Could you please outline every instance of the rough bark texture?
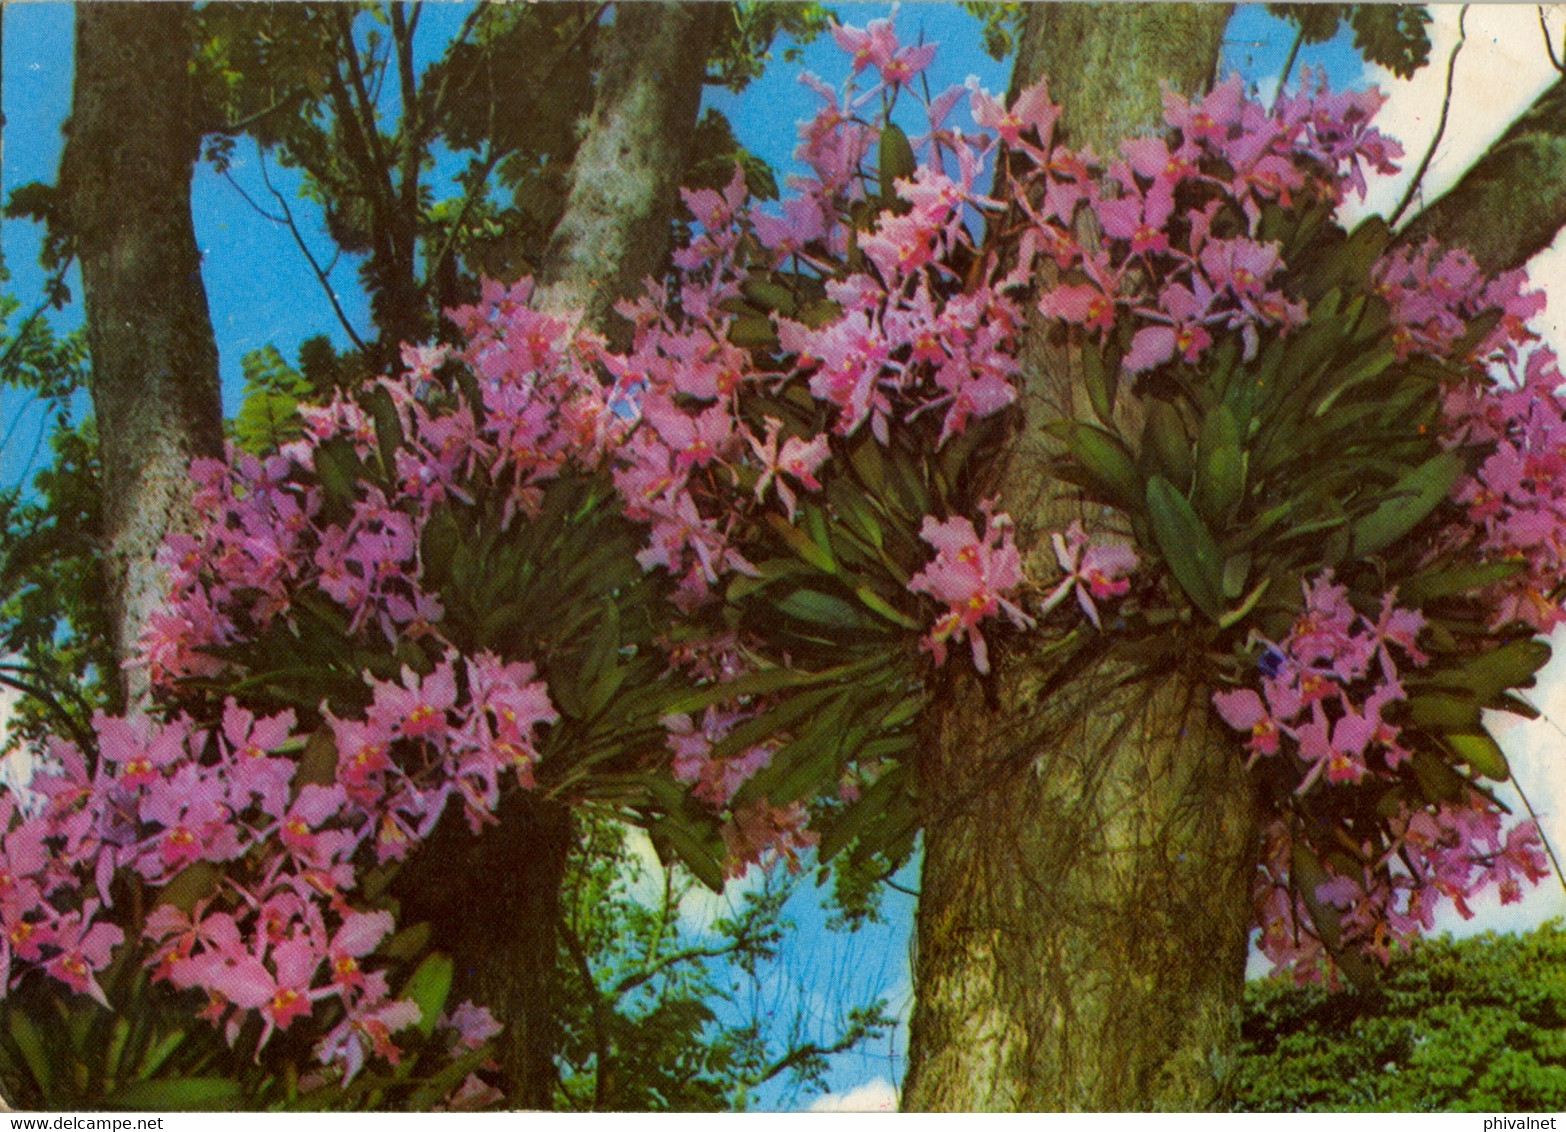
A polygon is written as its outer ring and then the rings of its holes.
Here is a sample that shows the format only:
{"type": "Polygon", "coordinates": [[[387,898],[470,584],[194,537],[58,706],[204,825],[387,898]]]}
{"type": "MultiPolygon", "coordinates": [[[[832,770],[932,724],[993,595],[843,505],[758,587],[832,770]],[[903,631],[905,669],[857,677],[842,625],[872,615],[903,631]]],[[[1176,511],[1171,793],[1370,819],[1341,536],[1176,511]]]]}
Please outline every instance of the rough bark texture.
{"type": "Polygon", "coordinates": [[[1442,245],[1469,249],[1486,272],[1495,273],[1521,265],[1550,244],[1566,221],[1566,78],[1553,84],[1531,105],[1447,193],[1415,217],[1399,232],[1399,242],[1417,246],[1432,238],[1442,245]]]}
{"type": "Polygon", "coordinates": [[[598,45],[600,84],[584,138],[574,158],[565,212],[555,230],[541,276],[540,306],[557,311],[583,311],[588,325],[610,330],[613,303],[636,290],[644,277],[660,269],[668,248],[669,224],[697,113],[709,48],[726,6],[712,3],[668,4],[617,5],[613,25],[601,31],[598,45]]]}
{"type": "MultiPolygon", "coordinates": [[[[908,1109],[1196,1109],[1214,1103],[1237,1038],[1256,834],[1253,796],[1234,744],[1211,717],[1207,692],[1177,663],[1152,673],[1105,657],[1061,677],[1042,653],[1025,648],[1001,659],[990,681],[954,677],[929,716],[918,772],[925,825],[925,860],[917,927],[916,1000],[903,1102],[908,1109]]],[[[1042,5],[1028,9],[1013,88],[1047,74],[1071,143],[1113,155],[1120,139],[1160,125],[1162,82],[1190,94],[1212,76],[1229,10],[1216,6],[1042,5]]],[[[1022,425],[998,480],[1002,502],[1018,523],[1018,541],[1034,577],[1055,572],[1044,535],[1076,518],[1103,534],[1108,516],[1085,508],[1046,470],[1052,451],[1040,428],[1063,416],[1086,417],[1085,393],[1065,351],[1048,344],[1044,325],[1034,325],[1025,344],[1022,425]]]]}
{"type": "MultiPolygon", "coordinates": [[[[123,660],[133,655],[150,615],[163,601],[162,577],[155,558],[166,534],[191,522],[189,462],[196,455],[221,456],[222,435],[218,364],[190,211],[190,184],[199,138],[193,123],[185,4],[86,3],[76,8],[75,91],[61,173],[61,198],[76,243],[83,281],[91,368],[90,390],[100,438],[103,477],[105,558],[116,655],[123,660]]],[[[125,674],[128,702],[138,701],[146,692],[146,676],[132,669],[125,674]]]]}

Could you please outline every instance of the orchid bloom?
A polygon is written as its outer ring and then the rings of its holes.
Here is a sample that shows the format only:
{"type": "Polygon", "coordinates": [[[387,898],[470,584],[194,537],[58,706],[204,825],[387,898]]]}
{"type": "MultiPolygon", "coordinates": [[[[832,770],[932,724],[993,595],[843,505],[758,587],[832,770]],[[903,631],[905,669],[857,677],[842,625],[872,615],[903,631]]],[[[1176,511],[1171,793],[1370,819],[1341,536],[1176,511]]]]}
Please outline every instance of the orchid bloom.
{"type": "Polygon", "coordinates": [[[1097,629],[1103,628],[1095,599],[1122,595],[1130,589],[1126,576],[1136,569],[1139,560],[1130,546],[1118,543],[1091,545],[1079,521],[1074,521],[1065,533],[1053,533],[1051,539],[1059,566],[1067,575],[1047,597],[1041,611],[1047,614],[1074,592],[1082,611],[1097,629]]]}

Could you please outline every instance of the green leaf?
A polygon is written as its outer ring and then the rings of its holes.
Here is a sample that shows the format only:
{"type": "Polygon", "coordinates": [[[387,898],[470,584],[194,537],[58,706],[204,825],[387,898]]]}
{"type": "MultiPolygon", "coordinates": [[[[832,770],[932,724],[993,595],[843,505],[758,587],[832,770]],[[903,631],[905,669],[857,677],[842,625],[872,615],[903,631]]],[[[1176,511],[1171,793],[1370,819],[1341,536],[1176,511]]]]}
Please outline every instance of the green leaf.
{"type": "Polygon", "coordinates": [[[1551,646],[1546,642],[1535,637],[1510,642],[1472,659],[1457,668],[1441,670],[1433,675],[1432,683],[1439,686],[1461,688],[1472,692],[1479,702],[1486,703],[1496,698],[1507,690],[1533,686],[1535,673],[1551,659],[1551,646]]]}
{"type": "Polygon", "coordinates": [[[421,1015],[416,1027],[421,1034],[427,1038],[431,1035],[444,1009],[451,989],[455,966],[450,958],[441,952],[433,952],[425,958],[409,977],[402,989],[402,997],[412,1000],[420,1009],[421,1015]]]}
{"type": "Polygon", "coordinates": [[[222,875],[215,865],[205,860],[197,860],[175,874],[158,894],[158,904],[170,904],[188,915],[198,901],[214,892],[222,879],[222,875]]]}
{"type": "Polygon", "coordinates": [[[1147,485],[1147,509],[1156,543],[1175,578],[1199,610],[1215,621],[1223,615],[1223,562],[1217,545],[1210,531],[1183,495],[1163,477],[1154,476],[1147,485]]]}
{"type": "Polygon", "coordinates": [[[698,880],[714,892],[722,892],[726,880],[722,858],[707,840],[698,836],[682,822],[671,816],[654,820],[649,831],[656,840],[668,845],[698,880]]]}
{"type": "Polygon", "coordinates": [[[240,1107],[243,1097],[240,1081],[222,1077],[182,1077],[148,1081],[138,1081],[125,1085],[104,1101],[106,1108],[163,1111],[191,1111],[234,1110],[240,1107]]]}
{"type": "Polygon", "coordinates": [[[1048,426],[1048,430],[1065,442],[1071,460],[1082,473],[1082,486],[1123,510],[1134,512],[1140,509],[1142,498],[1141,478],[1128,450],[1119,437],[1099,427],[1075,421],[1059,421],[1048,426]]]}
{"type": "Polygon", "coordinates": [[[1433,599],[1472,592],[1514,577],[1526,568],[1523,562],[1500,562],[1435,571],[1419,574],[1399,586],[1399,592],[1405,603],[1418,608],[1433,599]]]}
{"type": "Polygon", "coordinates": [[[52,1094],[52,1071],[49,1059],[44,1049],[42,1037],[36,1026],[27,1014],[13,1005],[9,1011],[8,1028],[11,1039],[16,1045],[41,1092],[46,1096],[52,1094]]]}
{"type": "Polygon", "coordinates": [[[1203,421],[1198,444],[1195,503],[1198,511],[1211,523],[1218,526],[1226,525],[1243,496],[1246,469],[1239,427],[1233,413],[1227,405],[1220,404],[1208,412],[1203,421]]]}
{"type": "Polygon", "coordinates": [[[1387,548],[1410,532],[1444,500],[1464,470],[1463,459],[1455,452],[1442,452],[1407,473],[1389,489],[1387,495],[1376,508],[1353,524],[1351,539],[1351,556],[1362,557],[1387,548]]]}
{"type": "Polygon", "coordinates": [[[1149,404],[1141,440],[1141,466],[1148,475],[1161,475],[1183,491],[1188,489],[1192,481],[1194,466],[1192,447],[1182,418],[1174,406],[1165,401],[1155,399],[1149,404]]]}
{"type": "Polygon", "coordinates": [[[1418,691],[1411,694],[1406,705],[1410,720],[1419,727],[1440,732],[1477,732],[1481,727],[1481,707],[1477,700],[1466,696],[1437,692],[1418,691]]]}
{"type": "Polygon", "coordinates": [[[730,323],[727,336],[734,345],[744,349],[770,349],[776,347],[778,342],[775,329],[770,319],[758,315],[737,317],[730,323]]]}
{"type": "Polygon", "coordinates": [[[776,604],[776,609],[783,614],[814,624],[841,629],[856,629],[865,627],[865,618],[854,604],[838,596],[807,589],[797,589],[776,604]]]}
{"type": "Polygon", "coordinates": [[[823,546],[791,523],[784,516],[770,511],[766,516],[766,522],[800,558],[827,574],[837,574],[837,566],[829,547],[823,546]]]}
{"type": "Polygon", "coordinates": [[[1443,736],[1443,740],[1456,756],[1465,763],[1477,774],[1495,781],[1507,781],[1510,777],[1509,765],[1500,747],[1489,733],[1481,728],[1475,732],[1450,733],[1443,736]]]}
{"type": "Polygon", "coordinates": [[[912,631],[917,631],[924,628],[919,622],[897,610],[867,585],[858,585],[855,591],[861,602],[880,616],[902,628],[912,631]]]}
{"type": "Polygon", "coordinates": [[[1317,897],[1317,890],[1332,878],[1308,846],[1296,838],[1293,844],[1291,858],[1291,873],[1294,884],[1306,905],[1317,933],[1338,966],[1357,989],[1367,993],[1376,986],[1376,975],[1365,958],[1353,947],[1344,948],[1342,937],[1341,915],[1338,909],[1317,897]]]}
{"type": "Polygon", "coordinates": [[[786,316],[792,316],[796,308],[794,295],[788,288],[780,284],[763,279],[750,279],[741,284],[741,290],[746,299],[758,309],[766,311],[776,311],[786,316]]]}
{"type": "Polygon", "coordinates": [[[1350,22],[1354,30],[1354,47],[1368,61],[1387,68],[1400,78],[1407,79],[1429,62],[1431,44],[1425,26],[1432,21],[1428,11],[1421,5],[1361,3],[1352,7],[1350,22]]]}
{"type": "Polygon", "coordinates": [[[404,432],[392,397],[385,386],[378,384],[365,395],[364,402],[373,419],[383,469],[388,478],[396,475],[395,453],[405,442],[404,432]]]}
{"type": "Polygon", "coordinates": [[[1120,364],[1117,356],[1111,364],[1107,363],[1101,351],[1091,341],[1081,348],[1081,357],[1083,368],[1083,384],[1088,394],[1090,403],[1099,420],[1107,426],[1112,425],[1113,412],[1118,390],[1120,364]]]}
{"type": "Polygon", "coordinates": [[[896,199],[895,181],[912,178],[917,169],[917,161],[906,133],[894,123],[888,123],[882,128],[878,149],[879,183],[881,200],[886,204],[896,199]]]}

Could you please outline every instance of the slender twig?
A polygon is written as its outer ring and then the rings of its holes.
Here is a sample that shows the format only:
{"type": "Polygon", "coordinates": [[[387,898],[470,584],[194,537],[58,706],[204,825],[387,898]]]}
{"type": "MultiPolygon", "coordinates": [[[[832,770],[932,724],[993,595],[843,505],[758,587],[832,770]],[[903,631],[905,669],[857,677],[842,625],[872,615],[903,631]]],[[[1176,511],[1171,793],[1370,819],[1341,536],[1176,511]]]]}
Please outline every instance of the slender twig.
{"type": "Polygon", "coordinates": [[[1557,59],[1554,50],[1545,12],[1544,5],[1539,5],[1537,9],[1539,17],[1540,25],[1549,59],[1553,67],[1560,73],[1566,74],[1566,61],[1557,59]]]}
{"type": "Polygon", "coordinates": [[[31,333],[34,325],[48,308],[55,305],[54,296],[62,283],[66,274],[74,263],[75,253],[70,253],[65,259],[55,273],[45,280],[43,287],[44,297],[22,323],[3,353],[0,353],[0,374],[5,373],[13,361],[18,350],[31,333]]]}
{"type": "Polygon", "coordinates": [[[751,935],[743,934],[731,943],[715,948],[691,948],[667,953],[658,957],[641,970],[625,976],[616,982],[611,989],[612,994],[619,997],[652,979],[660,972],[675,964],[701,959],[721,959],[733,954],[752,939],[751,935]]]}
{"type": "Polygon", "coordinates": [[[224,121],[211,127],[212,132],[228,135],[237,134],[275,113],[286,108],[307,94],[306,89],[301,87],[291,90],[268,106],[234,121],[224,121]]]}
{"type": "Polygon", "coordinates": [[[1388,227],[1395,226],[1418,192],[1428,168],[1441,141],[1447,124],[1452,96],[1456,61],[1466,39],[1466,15],[1469,5],[1464,4],[1459,15],[1459,39],[1449,56],[1443,101],[1436,132],[1399,204],[1387,220],[1388,227]]]}
{"type": "Polygon", "coordinates": [[[288,222],[286,217],[274,214],[265,210],[232,175],[231,170],[223,169],[222,176],[241,198],[256,214],[273,223],[284,225],[288,222]]]}
{"type": "Polygon", "coordinates": [[[446,261],[451,253],[467,215],[483,191],[487,189],[489,177],[500,160],[514,151],[494,151],[479,165],[455,216],[449,224],[441,245],[436,254],[428,263],[426,269],[427,285],[433,285],[446,261]]]}
{"type": "Polygon", "coordinates": [[[260,150],[259,167],[266,187],[281,208],[285,223],[327,296],[337,318],[357,350],[365,352],[367,348],[350,323],[326,275],[303,238],[284,197],[272,184],[266,169],[265,152],[260,150]]]}
{"type": "Polygon", "coordinates": [[[36,699],[54,713],[70,733],[72,739],[85,755],[94,750],[94,737],[58,699],[47,687],[0,671],[0,685],[12,688],[36,699]]]}
{"type": "MultiPolygon", "coordinates": [[[[56,404],[51,404],[46,410],[44,418],[35,434],[33,446],[21,474],[24,478],[33,468],[38,457],[43,441],[49,430],[49,417],[58,410],[56,404]]],[[[20,421],[20,413],[16,419],[20,421]]],[[[10,435],[8,430],[7,441],[10,435]]],[[[0,447],[5,447],[1,443],[0,447]]]]}
{"type": "Polygon", "coordinates": [[[339,37],[348,67],[349,77],[357,111],[355,119],[361,126],[362,134],[374,163],[375,170],[381,173],[382,187],[389,205],[395,202],[395,191],[390,182],[391,165],[386,159],[376,118],[375,104],[367,89],[365,75],[361,65],[352,29],[352,18],[342,6],[335,9],[339,28],[339,37]]]}
{"type": "MultiPolygon", "coordinates": [[[[3,437],[0,437],[0,453],[9,447],[10,442],[23,417],[23,412],[17,412],[12,418],[3,437]]],[[[52,411],[52,407],[45,412],[52,411]]]]}
{"type": "Polygon", "coordinates": [[[1566,890],[1566,873],[1562,869],[1561,864],[1549,839],[1527,795],[1514,774],[1512,783],[1522,801],[1543,843],[1556,875],[1564,890],[1566,890]]]}
{"type": "Polygon", "coordinates": [[[1302,20],[1292,43],[1279,78],[1273,99],[1274,103],[1281,97],[1303,44],[1305,36],[1305,28],[1302,20]]]}

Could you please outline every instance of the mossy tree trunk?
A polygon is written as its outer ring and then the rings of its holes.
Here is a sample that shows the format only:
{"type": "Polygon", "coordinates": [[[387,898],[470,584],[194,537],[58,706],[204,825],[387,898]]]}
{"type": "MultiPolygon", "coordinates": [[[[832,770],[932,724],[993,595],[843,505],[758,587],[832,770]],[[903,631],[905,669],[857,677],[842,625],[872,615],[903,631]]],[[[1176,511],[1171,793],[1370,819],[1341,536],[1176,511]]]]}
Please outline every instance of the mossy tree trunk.
{"type": "MultiPolygon", "coordinates": [[[[151,614],[162,604],[164,591],[157,554],[167,534],[191,524],[189,463],[194,456],[221,457],[223,440],[217,355],[192,222],[189,188],[199,143],[189,74],[190,44],[184,4],[83,3],[76,8],[75,85],[59,186],[64,220],[73,236],[82,274],[91,365],[90,390],[100,440],[103,475],[103,538],[115,654],[122,662],[134,656],[151,614]]],[[[146,674],[132,668],[123,674],[127,699],[133,703],[146,696],[146,674]]]]}
{"type": "MultiPolygon", "coordinates": [[[[1238,1033],[1257,829],[1252,792],[1235,745],[1211,712],[1208,693],[1178,656],[1150,669],[1101,654],[1061,673],[1037,640],[1000,656],[993,677],[949,676],[930,714],[917,772],[925,832],[910,1057],[903,1107],[940,1110],[1197,1109],[1214,1103],[1238,1033]]],[[[1228,10],[1222,6],[1042,5],[1029,9],[1020,43],[1013,93],[1043,73],[1064,112],[1065,142],[1112,156],[1120,139],[1159,127],[1162,83],[1188,94],[1205,88],[1214,71],[1228,10]]],[[[1039,319],[1025,343],[1023,408],[1019,431],[996,481],[1032,577],[1047,578],[1056,572],[1046,535],[1079,518],[1090,533],[1109,533],[1111,517],[1084,505],[1046,470],[1052,450],[1041,430],[1049,421],[1086,415],[1085,396],[1069,359],[1039,319]]]]}

